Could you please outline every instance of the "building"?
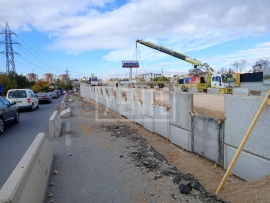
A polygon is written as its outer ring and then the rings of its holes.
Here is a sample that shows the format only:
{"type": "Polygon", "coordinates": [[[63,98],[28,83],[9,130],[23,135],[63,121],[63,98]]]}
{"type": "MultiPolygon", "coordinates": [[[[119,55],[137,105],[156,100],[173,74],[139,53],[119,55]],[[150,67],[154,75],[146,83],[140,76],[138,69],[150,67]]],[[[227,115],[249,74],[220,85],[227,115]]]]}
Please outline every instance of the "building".
{"type": "Polygon", "coordinates": [[[65,80],[69,78],[67,74],[63,74],[59,76],[59,80],[65,80]]]}
{"type": "Polygon", "coordinates": [[[37,82],[38,80],[38,75],[33,73],[30,73],[26,75],[27,80],[31,82],[37,82]]]}
{"type": "Polygon", "coordinates": [[[44,77],[44,81],[50,83],[50,84],[54,83],[54,75],[49,73],[45,73],[47,74],[44,74],[43,79],[44,77]]]}
{"type": "Polygon", "coordinates": [[[160,74],[148,73],[146,74],[141,74],[136,77],[146,80],[145,81],[147,82],[152,80],[150,79],[154,80],[156,78],[162,77],[162,75],[160,74]]]}

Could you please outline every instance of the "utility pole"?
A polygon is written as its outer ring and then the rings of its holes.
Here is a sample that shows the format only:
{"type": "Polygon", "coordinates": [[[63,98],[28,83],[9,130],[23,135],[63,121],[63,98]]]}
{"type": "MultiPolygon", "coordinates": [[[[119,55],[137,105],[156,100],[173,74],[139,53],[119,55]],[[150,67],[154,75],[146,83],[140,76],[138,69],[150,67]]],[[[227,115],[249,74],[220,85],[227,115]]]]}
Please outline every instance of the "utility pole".
{"type": "Polygon", "coordinates": [[[66,68],[66,73],[68,79],[69,77],[69,73],[68,68],[66,68]]]}
{"type": "Polygon", "coordinates": [[[12,44],[17,44],[21,45],[17,42],[13,41],[11,35],[13,35],[18,36],[12,31],[11,31],[8,25],[8,22],[6,22],[6,28],[4,31],[0,32],[1,35],[4,35],[5,39],[4,41],[0,41],[0,44],[5,44],[5,51],[1,52],[0,53],[2,54],[6,54],[6,71],[8,75],[12,74],[13,75],[15,84],[17,83],[16,81],[15,74],[16,72],[14,58],[14,54],[18,54],[18,53],[13,51],[13,48],[12,44]]]}
{"type": "Polygon", "coordinates": [[[162,83],[163,81],[163,68],[161,68],[162,70],[162,83]]]}

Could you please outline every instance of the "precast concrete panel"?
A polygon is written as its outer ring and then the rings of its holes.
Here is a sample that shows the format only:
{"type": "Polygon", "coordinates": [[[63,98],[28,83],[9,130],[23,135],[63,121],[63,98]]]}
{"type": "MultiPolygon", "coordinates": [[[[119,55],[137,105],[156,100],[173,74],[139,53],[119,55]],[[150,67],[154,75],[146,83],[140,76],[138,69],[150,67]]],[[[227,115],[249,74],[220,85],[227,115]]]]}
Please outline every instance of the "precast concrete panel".
{"type": "Polygon", "coordinates": [[[122,97],[122,89],[118,88],[116,90],[116,96],[117,104],[120,105],[120,100],[122,97]]]}
{"type": "Polygon", "coordinates": [[[116,98],[114,97],[112,97],[112,103],[111,101],[112,109],[112,110],[117,111],[116,98]]]}
{"type": "Polygon", "coordinates": [[[154,132],[154,119],[151,117],[149,117],[145,115],[143,115],[143,124],[144,128],[150,131],[150,132],[154,132]]]}
{"type": "Polygon", "coordinates": [[[196,87],[190,87],[188,90],[189,93],[192,94],[197,93],[198,92],[198,88],[196,87]]]}
{"type": "MultiPolygon", "coordinates": [[[[232,173],[241,178],[247,181],[249,181],[257,179],[265,176],[270,174],[270,160],[265,159],[254,155],[244,151],[242,151],[232,171],[232,173]]],[[[238,149],[233,147],[225,144],[224,147],[224,166],[226,170],[229,166],[229,165],[237,150],[238,149]]]]}
{"type": "Polygon", "coordinates": [[[192,151],[191,141],[192,142],[191,136],[191,132],[185,130],[175,126],[171,125],[170,126],[169,128],[170,132],[170,138],[171,142],[189,151],[192,151]]]}
{"type": "MultiPolygon", "coordinates": [[[[226,116],[224,133],[224,143],[237,148],[240,144],[249,127],[251,123],[263,100],[263,98],[253,97],[238,97],[230,95],[232,96],[225,96],[225,116],[226,116]]],[[[254,128],[244,148],[244,150],[253,154],[258,155],[265,158],[270,159],[270,146],[269,148],[270,138],[269,128],[270,120],[270,106],[266,106],[263,111],[254,128]]]]}
{"type": "Polygon", "coordinates": [[[165,91],[169,91],[169,87],[163,87],[162,89],[165,91]]]}
{"type": "Polygon", "coordinates": [[[113,96],[113,88],[107,88],[108,90],[108,96],[111,97],[113,96]]]}
{"type": "Polygon", "coordinates": [[[207,93],[210,94],[219,94],[220,92],[219,88],[207,88],[207,93]]]}
{"type": "Polygon", "coordinates": [[[134,91],[135,90],[131,89],[126,91],[127,103],[127,107],[128,109],[133,110],[133,106],[132,108],[133,104],[134,96],[134,91]]]}
{"type": "Polygon", "coordinates": [[[134,111],[130,109],[127,108],[127,118],[131,121],[133,122],[134,120],[134,111]]]}
{"type": "Polygon", "coordinates": [[[233,88],[233,95],[238,96],[248,96],[249,95],[249,91],[248,88],[239,88],[235,87],[237,88],[233,88]]]}
{"type": "Polygon", "coordinates": [[[155,94],[154,91],[150,91],[144,90],[142,92],[142,96],[143,104],[142,102],[143,110],[143,115],[145,115],[153,118],[154,116],[154,106],[153,106],[155,98],[155,94]]]}
{"type": "Polygon", "coordinates": [[[180,87],[173,87],[173,90],[176,92],[182,92],[182,88],[180,87]]]}
{"type": "Polygon", "coordinates": [[[218,164],[223,166],[223,145],[224,143],[223,138],[222,127],[223,126],[218,123],[218,119],[215,119],[198,115],[194,115],[193,120],[193,152],[194,152],[218,164]]]}
{"type": "Polygon", "coordinates": [[[154,126],[155,132],[163,136],[164,137],[169,138],[169,113],[166,109],[165,107],[159,106],[155,106],[154,111],[154,126]]]}
{"type": "Polygon", "coordinates": [[[119,113],[123,116],[127,117],[128,113],[127,112],[127,101],[123,98],[121,98],[120,101],[119,110],[120,112],[119,113]]]}
{"type": "Polygon", "coordinates": [[[134,112],[134,122],[139,123],[137,124],[143,125],[143,121],[142,110],[142,106],[141,102],[137,101],[135,101],[133,102],[134,112]]]}
{"type": "Polygon", "coordinates": [[[170,92],[169,97],[170,107],[171,105],[169,116],[170,114],[170,124],[181,128],[188,131],[191,131],[191,128],[192,118],[189,112],[189,110],[193,112],[193,94],[178,92],[170,92]]]}

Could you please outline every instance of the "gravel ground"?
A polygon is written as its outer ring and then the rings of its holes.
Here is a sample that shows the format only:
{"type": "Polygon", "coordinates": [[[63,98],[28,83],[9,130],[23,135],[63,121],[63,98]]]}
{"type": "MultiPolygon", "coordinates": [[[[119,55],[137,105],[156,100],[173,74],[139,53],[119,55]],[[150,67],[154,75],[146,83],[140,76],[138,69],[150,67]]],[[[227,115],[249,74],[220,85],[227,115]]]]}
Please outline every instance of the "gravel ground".
{"type": "Polygon", "coordinates": [[[68,96],[74,100],[66,104],[72,109],[72,117],[63,119],[63,130],[60,138],[52,140],[55,146],[55,156],[48,194],[47,202],[227,202],[269,202],[270,178],[268,177],[248,183],[234,176],[230,177],[219,197],[213,194],[225,172],[222,168],[205,159],[188,152],[174,145],[168,140],[158,135],[151,133],[140,126],[129,121],[113,111],[108,110],[104,107],[96,104],[91,99],[84,99],[75,94],[68,96]],[[179,182],[187,185],[190,190],[189,194],[182,194],[179,190],[179,182]],[[70,122],[71,131],[66,133],[65,128],[70,122]],[[52,174],[54,170],[59,171],[57,175],[52,174]],[[109,122],[104,122],[107,118],[109,122]],[[67,144],[69,139],[71,144],[67,144]]]}

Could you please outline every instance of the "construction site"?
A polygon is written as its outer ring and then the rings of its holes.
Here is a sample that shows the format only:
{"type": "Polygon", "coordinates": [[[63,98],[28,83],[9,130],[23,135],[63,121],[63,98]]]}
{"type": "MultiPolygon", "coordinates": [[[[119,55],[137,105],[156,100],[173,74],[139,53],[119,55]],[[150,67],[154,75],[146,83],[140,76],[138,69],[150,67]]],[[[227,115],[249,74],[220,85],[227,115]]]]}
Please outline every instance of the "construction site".
{"type": "MultiPolygon", "coordinates": [[[[234,94],[221,94],[217,91],[209,91],[206,93],[199,92],[195,89],[191,88],[189,93],[182,91],[182,88],[176,87],[168,89],[164,88],[147,89],[141,85],[134,88],[122,87],[124,88],[108,87],[94,87],[84,84],[81,87],[81,96],[102,105],[108,110],[116,112],[122,117],[121,121],[128,120],[135,125],[147,130],[152,136],[163,138],[164,143],[168,142],[173,144],[169,146],[177,146],[179,153],[173,154],[163,151],[162,146],[158,147],[167,157],[171,163],[181,163],[179,166],[184,172],[193,174],[210,191],[219,195],[223,198],[235,202],[268,202],[270,197],[268,195],[270,179],[270,157],[269,144],[270,142],[268,125],[270,121],[270,91],[261,91],[260,95],[255,96],[250,94],[247,88],[234,88],[234,94]],[[254,197],[259,191],[261,200],[254,197]]],[[[95,118],[97,122],[104,122],[109,121],[105,118],[95,118]]],[[[270,87],[261,83],[261,86],[266,89],[270,87]]]]}

